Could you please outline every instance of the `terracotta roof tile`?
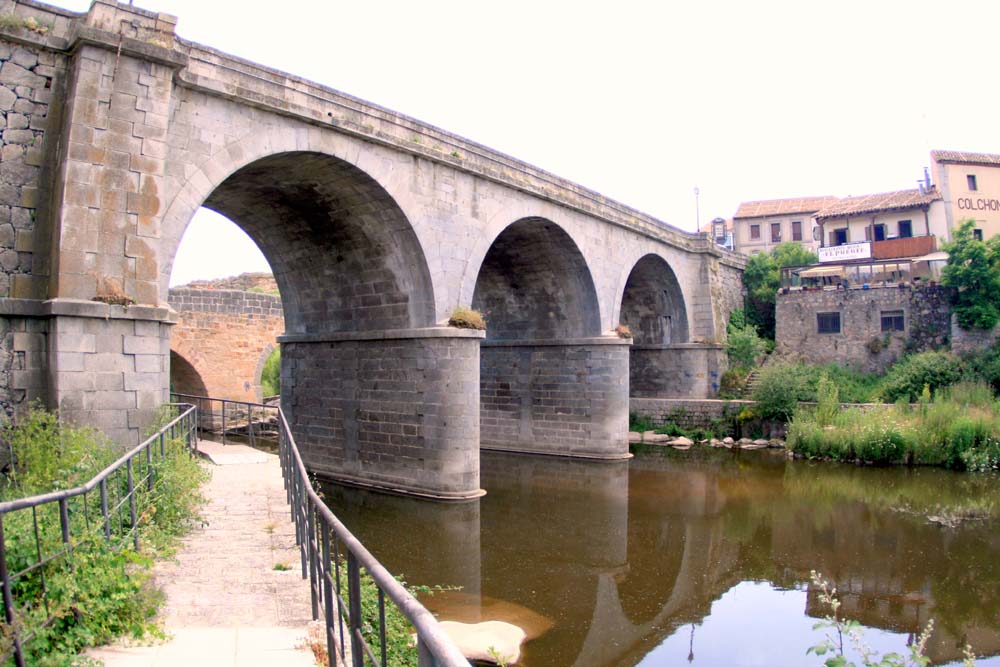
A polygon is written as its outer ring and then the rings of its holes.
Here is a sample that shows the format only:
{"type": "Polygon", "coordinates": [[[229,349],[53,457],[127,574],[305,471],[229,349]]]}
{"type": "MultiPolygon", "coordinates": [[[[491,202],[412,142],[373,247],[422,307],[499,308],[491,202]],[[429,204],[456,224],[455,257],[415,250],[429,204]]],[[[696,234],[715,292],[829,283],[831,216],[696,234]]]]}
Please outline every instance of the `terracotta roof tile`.
{"type": "Polygon", "coordinates": [[[856,215],[909,209],[927,205],[934,201],[942,198],[936,189],[932,188],[928,193],[922,193],[917,189],[913,189],[851,197],[840,199],[816,213],[817,220],[856,215]]]}
{"type": "Polygon", "coordinates": [[[770,200],[742,202],[733,218],[753,218],[777,215],[788,215],[800,213],[807,214],[813,213],[836,202],[838,198],[831,196],[817,196],[770,200]]]}
{"type": "Polygon", "coordinates": [[[932,150],[931,155],[933,160],[939,163],[972,164],[975,165],[1000,165],[1000,155],[996,154],[977,153],[943,150],[932,150]]]}

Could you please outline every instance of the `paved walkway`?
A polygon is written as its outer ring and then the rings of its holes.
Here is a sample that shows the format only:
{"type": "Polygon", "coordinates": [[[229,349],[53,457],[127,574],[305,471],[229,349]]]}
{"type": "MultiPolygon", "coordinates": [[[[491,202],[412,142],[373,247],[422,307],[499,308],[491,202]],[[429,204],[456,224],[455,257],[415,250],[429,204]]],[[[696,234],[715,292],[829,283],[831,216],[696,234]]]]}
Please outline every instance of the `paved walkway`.
{"type": "Polygon", "coordinates": [[[170,639],[163,644],[135,647],[113,646],[91,651],[89,656],[103,660],[107,667],[225,666],[242,667],[270,666],[311,667],[315,664],[311,652],[300,647],[311,617],[308,582],[301,578],[301,566],[277,457],[239,445],[224,446],[202,440],[199,446],[214,464],[206,463],[212,476],[204,491],[208,501],[203,511],[204,525],[184,539],[175,561],[156,563],[154,577],[167,595],[161,618],[170,639]],[[288,571],[274,570],[277,563],[291,567],[288,571]]]}

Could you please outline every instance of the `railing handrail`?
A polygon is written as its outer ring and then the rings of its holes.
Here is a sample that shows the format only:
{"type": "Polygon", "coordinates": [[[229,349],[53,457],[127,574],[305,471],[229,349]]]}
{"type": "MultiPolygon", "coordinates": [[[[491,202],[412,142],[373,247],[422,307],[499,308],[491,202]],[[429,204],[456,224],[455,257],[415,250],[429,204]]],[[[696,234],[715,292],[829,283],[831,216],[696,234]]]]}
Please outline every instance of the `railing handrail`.
{"type": "Polygon", "coordinates": [[[437,619],[401,584],[391,574],[337,518],[312,487],[305,467],[281,407],[277,406],[281,428],[285,431],[300,479],[304,482],[303,487],[320,516],[368,571],[374,581],[413,625],[419,638],[423,641],[441,667],[461,666],[468,667],[469,663],[438,623],[437,619]]]}
{"type": "MultiPolygon", "coordinates": [[[[140,452],[154,441],[160,438],[166,431],[180,422],[197,408],[190,404],[187,409],[162,427],[155,433],[130,450],[126,452],[84,484],[76,487],[7,501],[0,502],[0,515],[14,511],[70,498],[87,493],[97,488],[99,483],[126,464],[140,452]]],[[[183,403],[167,403],[174,406],[187,405],[183,403]]]]}

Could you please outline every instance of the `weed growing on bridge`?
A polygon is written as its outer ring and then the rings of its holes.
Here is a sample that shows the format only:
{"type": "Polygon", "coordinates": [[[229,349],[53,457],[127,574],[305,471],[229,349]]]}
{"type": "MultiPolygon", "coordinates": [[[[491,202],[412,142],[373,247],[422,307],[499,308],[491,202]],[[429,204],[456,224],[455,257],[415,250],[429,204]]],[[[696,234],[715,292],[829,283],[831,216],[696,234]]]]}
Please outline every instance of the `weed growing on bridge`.
{"type": "MultiPolygon", "coordinates": [[[[133,525],[127,506],[112,513],[111,542],[105,540],[99,504],[93,496],[85,503],[81,495],[69,500],[72,551],[62,556],[62,538],[58,507],[54,502],[36,508],[37,528],[30,509],[6,513],[3,526],[9,571],[18,572],[34,566],[12,584],[16,612],[15,625],[25,647],[27,664],[45,667],[58,667],[79,664],[78,652],[85,648],[106,643],[122,635],[137,637],[160,634],[153,620],[162,598],[149,579],[153,558],[172,552],[177,538],[191,527],[202,499],[198,490],[206,475],[179,440],[164,442],[166,457],[158,459],[152,489],[141,483],[136,490],[136,518],[133,525]],[[131,549],[131,530],[139,531],[141,550],[131,549]],[[39,557],[56,556],[45,564],[39,564],[39,557]]],[[[14,463],[0,494],[4,501],[79,486],[91,479],[121,452],[95,431],[60,423],[55,415],[35,407],[17,423],[4,426],[2,435],[14,463]]],[[[125,495],[127,480],[121,475],[108,478],[108,494],[112,505],[125,495]]],[[[10,627],[0,623],[0,655],[9,652],[13,636],[10,627]]]]}
{"type": "Polygon", "coordinates": [[[481,313],[473,309],[459,306],[453,310],[449,319],[448,324],[453,327],[480,330],[486,330],[486,322],[481,313]]]}
{"type": "Polygon", "coordinates": [[[52,29],[52,24],[41,21],[32,16],[25,17],[11,12],[0,14],[0,29],[4,30],[13,31],[23,29],[36,33],[40,35],[44,35],[52,29]]]}

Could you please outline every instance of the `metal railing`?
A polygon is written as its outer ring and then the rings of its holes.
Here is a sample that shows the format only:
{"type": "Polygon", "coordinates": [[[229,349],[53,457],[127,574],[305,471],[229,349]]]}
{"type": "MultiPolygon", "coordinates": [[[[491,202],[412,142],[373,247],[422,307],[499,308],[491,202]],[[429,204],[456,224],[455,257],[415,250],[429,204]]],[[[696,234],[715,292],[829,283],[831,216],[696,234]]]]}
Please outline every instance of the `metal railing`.
{"type": "Polygon", "coordinates": [[[386,637],[386,600],[395,605],[412,625],[416,633],[419,667],[470,667],[468,663],[431,613],[369,553],[359,540],[337,519],[315,490],[281,407],[179,394],[173,394],[175,398],[197,404],[222,402],[221,414],[227,414],[227,405],[276,411],[278,421],[278,453],[301,559],[302,578],[309,580],[313,620],[323,616],[330,667],[341,664],[362,667],[369,664],[379,667],[389,667],[389,658],[386,637]],[[362,587],[363,571],[375,586],[375,604],[364,608],[362,587]]]}
{"type": "Polygon", "coordinates": [[[197,406],[199,411],[199,430],[219,435],[224,445],[233,435],[245,439],[250,446],[257,446],[260,440],[277,443],[278,435],[278,406],[244,401],[239,401],[187,394],[171,393],[171,400],[180,401],[197,406]]]}
{"type": "Polygon", "coordinates": [[[0,585],[4,614],[0,628],[4,643],[0,655],[0,662],[5,663],[12,658],[18,667],[25,666],[25,645],[55,621],[54,602],[49,595],[50,578],[57,568],[73,567],[71,555],[90,541],[107,543],[112,549],[120,550],[130,542],[135,549],[139,548],[143,513],[156,480],[158,465],[171,453],[167,443],[182,438],[188,451],[197,448],[197,407],[189,405],[175,405],[178,414],[154,434],[123,455],[82,486],[0,503],[0,585]],[[24,632],[26,617],[40,622],[36,630],[24,632]]]}

